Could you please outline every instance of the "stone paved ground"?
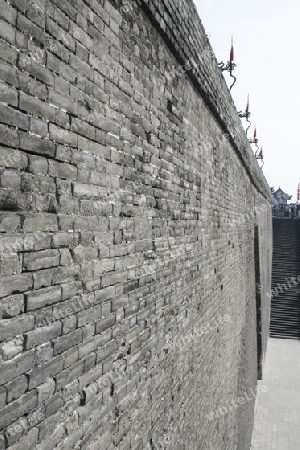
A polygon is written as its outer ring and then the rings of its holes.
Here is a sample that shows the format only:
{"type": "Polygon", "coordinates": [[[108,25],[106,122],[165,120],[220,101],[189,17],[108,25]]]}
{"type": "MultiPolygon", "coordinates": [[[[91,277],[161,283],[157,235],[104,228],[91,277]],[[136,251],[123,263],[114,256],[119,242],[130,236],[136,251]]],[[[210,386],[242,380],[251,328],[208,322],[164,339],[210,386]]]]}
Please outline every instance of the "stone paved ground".
{"type": "Polygon", "coordinates": [[[256,412],[254,430],[251,450],[300,450],[300,341],[287,339],[277,339],[271,338],[269,341],[264,373],[263,378],[259,383],[268,386],[268,391],[258,397],[258,404],[256,412]]]}

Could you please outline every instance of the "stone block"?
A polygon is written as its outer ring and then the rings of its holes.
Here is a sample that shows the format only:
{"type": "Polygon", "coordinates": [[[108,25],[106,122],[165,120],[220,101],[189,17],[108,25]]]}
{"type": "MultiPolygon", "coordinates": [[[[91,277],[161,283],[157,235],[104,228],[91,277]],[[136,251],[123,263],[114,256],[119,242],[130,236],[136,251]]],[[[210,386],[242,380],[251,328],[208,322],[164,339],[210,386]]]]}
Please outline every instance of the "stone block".
{"type": "Polygon", "coordinates": [[[36,118],[32,118],[31,116],[30,123],[30,130],[33,134],[38,135],[44,138],[47,136],[48,132],[48,123],[42,120],[36,118]]]}
{"type": "Polygon", "coordinates": [[[19,441],[22,437],[28,433],[28,423],[27,418],[21,418],[15,422],[10,426],[6,429],[5,434],[8,446],[14,445],[13,444],[17,441],[19,441]]]}
{"type": "Polygon", "coordinates": [[[40,367],[32,369],[28,374],[29,382],[29,390],[33,389],[38,386],[42,384],[46,383],[49,378],[53,377],[63,370],[64,362],[62,357],[58,356],[58,357],[53,358],[47,363],[45,363],[40,367]]]}
{"type": "Polygon", "coordinates": [[[16,90],[3,83],[0,83],[0,98],[1,98],[3,102],[7,103],[12,106],[17,106],[18,104],[18,94],[16,90]]]}
{"type": "MultiPolygon", "coordinates": [[[[18,130],[14,129],[12,129],[3,124],[0,124],[0,143],[4,145],[4,146],[13,147],[18,147],[19,143],[19,134],[18,130]]],[[[0,76],[1,74],[1,62],[0,64],[0,76]]]]}
{"type": "Polygon", "coordinates": [[[21,294],[16,294],[18,295],[13,295],[6,298],[2,300],[0,309],[1,311],[0,318],[2,313],[2,319],[7,319],[13,317],[14,317],[24,312],[24,296],[21,294]]]}
{"type": "Polygon", "coordinates": [[[16,356],[21,354],[23,351],[23,337],[24,336],[20,335],[10,340],[5,342],[0,345],[0,360],[5,361],[11,360],[12,359],[16,356]]]}
{"type": "Polygon", "coordinates": [[[29,117],[22,113],[18,111],[17,110],[4,105],[0,105],[0,120],[1,122],[13,127],[17,127],[23,130],[29,130],[29,117]]]}
{"type": "Polygon", "coordinates": [[[77,178],[77,169],[75,166],[65,163],[61,163],[54,161],[49,161],[49,175],[56,178],[60,178],[70,180],[76,180],[77,178]]]}
{"type": "Polygon", "coordinates": [[[41,403],[49,399],[54,394],[55,390],[55,382],[53,379],[49,380],[49,381],[38,387],[37,386],[38,399],[38,403],[41,403]]]}
{"type": "MultiPolygon", "coordinates": [[[[43,29],[35,25],[31,20],[27,19],[24,15],[19,13],[17,17],[17,28],[23,32],[25,34],[35,39],[39,44],[44,45],[46,41],[45,38],[45,33],[44,35],[43,29]]],[[[44,26],[42,22],[42,17],[40,16],[39,20],[39,24],[40,26],[44,26]]]]}
{"type": "Polygon", "coordinates": [[[1,371],[2,372],[1,377],[1,384],[4,384],[12,380],[22,374],[29,371],[34,365],[34,352],[27,352],[15,358],[11,361],[5,362],[2,364],[1,371]]]}
{"type": "Polygon", "coordinates": [[[11,295],[15,293],[19,293],[24,292],[32,288],[33,283],[33,279],[32,274],[17,274],[19,275],[15,275],[2,278],[0,288],[0,297],[3,297],[11,295]]]}
{"type": "Polygon", "coordinates": [[[52,267],[55,267],[59,265],[60,257],[59,251],[55,249],[51,250],[45,250],[37,252],[24,253],[23,264],[23,270],[30,271],[45,269],[52,267]]]}
{"type": "Polygon", "coordinates": [[[6,148],[2,148],[1,150],[0,161],[0,165],[4,167],[12,168],[17,169],[24,169],[26,168],[28,164],[28,160],[27,155],[17,150],[6,148]]]}
{"type": "Polygon", "coordinates": [[[59,143],[70,146],[71,147],[77,147],[78,139],[76,134],[72,132],[62,128],[55,126],[57,125],[50,124],[49,127],[49,135],[51,139],[59,143]]]}
{"type": "Polygon", "coordinates": [[[122,271],[118,272],[114,272],[105,274],[102,276],[102,286],[104,287],[108,286],[112,286],[118,283],[124,282],[127,281],[127,277],[128,277],[127,271],[122,271]]]}
{"type": "Polygon", "coordinates": [[[114,270],[115,262],[113,258],[109,259],[101,259],[100,261],[96,261],[94,265],[94,273],[96,277],[100,276],[103,274],[114,270]]]}
{"type": "Polygon", "coordinates": [[[26,303],[26,311],[29,311],[42,308],[45,306],[54,304],[61,301],[61,286],[52,286],[47,288],[41,289],[35,292],[30,293],[25,295],[26,303]]]}
{"type": "Polygon", "coordinates": [[[8,340],[27,331],[32,329],[34,325],[34,316],[32,315],[23,314],[9,319],[4,319],[0,321],[1,330],[0,333],[0,341],[8,340]]]}
{"type": "Polygon", "coordinates": [[[15,44],[16,31],[15,30],[13,26],[2,20],[0,20],[0,31],[1,29],[0,36],[1,38],[6,41],[13,45],[15,44]]]}
{"type": "Polygon", "coordinates": [[[38,328],[24,334],[25,340],[25,349],[28,350],[35,346],[39,345],[46,342],[51,341],[61,335],[62,329],[62,325],[60,321],[51,324],[47,326],[41,327],[38,328]]]}
{"type": "Polygon", "coordinates": [[[33,173],[36,174],[38,174],[47,175],[48,171],[48,161],[46,158],[38,156],[30,155],[29,158],[29,165],[28,170],[33,173]]]}
{"type": "Polygon", "coordinates": [[[0,415],[0,428],[1,430],[9,426],[13,422],[26,414],[37,406],[37,393],[35,391],[25,394],[17,400],[11,403],[1,410],[0,415]]]}
{"type": "Polygon", "coordinates": [[[40,231],[49,232],[53,232],[58,231],[57,218],[56,214],[42,213],[44,214],[34,213],[23,213],[23,228],[24,232],[36,232],[40,231]]]}
{"type": "Polygon", "coordinates": [[[38,439],[39,429],[37,428],[33,428],[33,429],[29,431],[27,435],[11,446],[9,450],[18,450],[31,449],[36,448],[36,446],[38,439]]]}
{"type": "Polygon", "coordinates": [[[82,342],[82,329],[78,329],[68,334],[58,338],[54,340],[54,356],[58,355],[66,351],[82,342]]]}
{"type": "Polygon", "coordinates": [[[6,406],[7,400],[6,402],[7,398],[7,392],[5,387],[3,386],[1,386],[0,389],[0,408],[4,408],[2,407],[6,406]]]}
{"type": "MultiPolygon", "coordinates": [[[[30,57],[20,52],[18,60],[18,65],[20,69],[24,70],[29,74],[41,82],[49,86],[54,86],[54,74],[47,68],[38,63],[33,57],[30,57]]],[[[45,35],[41,29],[42,34],[41,37],[45,35]]]]}
{"type": "Polygon", "coordinates": [[[116,322],[116,316],[115,314],[111,314],[111,315],[105,318],[103,318],[99,321],[96,324],[96,333],[101,333],[107,329],[108,328],[113,326],[116,322]]]}
{"type": "Polygon", "coordinates": [[[28,380],[26,376],[27,375],[20,375],[22,376],[16,378],[12,381],[6,385],[7,393],[7,402],[9,403],[19,398],[20,397],[27,391],[28,387],[28,380]]]}

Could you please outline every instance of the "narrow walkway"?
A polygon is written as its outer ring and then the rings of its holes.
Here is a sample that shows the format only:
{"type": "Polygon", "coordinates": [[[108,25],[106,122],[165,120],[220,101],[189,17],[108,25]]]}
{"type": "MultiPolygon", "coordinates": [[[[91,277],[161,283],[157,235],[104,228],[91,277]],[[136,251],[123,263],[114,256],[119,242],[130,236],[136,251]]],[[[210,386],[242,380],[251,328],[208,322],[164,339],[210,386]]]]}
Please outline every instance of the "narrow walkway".
{"type": "Polygon", "coordinates": [[[272,279],[272,292],[270,333],[271,337],[300,339],[300,278],[298,279],[300,272],[300,220],[280,219],[273,219],[273,256],[272,279]]]}
{"type": "Polygon", "coordinates": [[[262,381],[259,381],[261,395],[258,395],[258,399],[251,450],[300,450],[300,340],[269,338],[268,348],[262,381]],[[261,387],[266,385],[266,389],[261,387]]]}

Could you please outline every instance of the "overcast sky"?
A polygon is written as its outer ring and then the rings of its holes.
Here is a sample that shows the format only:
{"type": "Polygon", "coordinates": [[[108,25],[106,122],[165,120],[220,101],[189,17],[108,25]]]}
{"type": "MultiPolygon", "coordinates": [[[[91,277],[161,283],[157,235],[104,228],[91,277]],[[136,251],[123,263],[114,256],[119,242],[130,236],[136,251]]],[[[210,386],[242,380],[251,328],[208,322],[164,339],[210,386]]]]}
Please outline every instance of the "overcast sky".
{"type": "MultiPolygon", "coordinates": [[[[283,190],[293,196],[291,201],[296,201],[296,192],[300,177],[299,151],[300,115],[300,4],[299,0],[252,0],[248,2],[237,0],[194,0],[201,20],[217,57],[218,61],[228,62],[232,35],[234,39],[235,61],[237,65],[235,72],[237,81],[231,92],[238,111],[246,109],[248,91],[250,96],[251,122],[257,126],[257,137],[263,146],[264,160],[263,171],[269,184],[276,189],[280,186],[283,190]]],[[[249,138],[253,136],[253,126],[248,133],[249,138]]]]}

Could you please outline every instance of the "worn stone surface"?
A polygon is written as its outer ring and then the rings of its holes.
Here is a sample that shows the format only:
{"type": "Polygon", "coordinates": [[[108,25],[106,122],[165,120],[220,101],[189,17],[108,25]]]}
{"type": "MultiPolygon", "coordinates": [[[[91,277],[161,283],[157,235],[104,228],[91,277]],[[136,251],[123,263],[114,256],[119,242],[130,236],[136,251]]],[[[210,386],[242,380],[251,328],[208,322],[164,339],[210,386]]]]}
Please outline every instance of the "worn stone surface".
{"type": "Polygon", "coordinates": [[[271,246],[270,190],[251,150],[228,89],[191,0],[104,0],[55,0],[31,2],[0,0],[0,211],[0,350],[1,372],[0,399],[0,448],[49,450],[70,449],[231,449],[249,449],[253,422],[253,402],[244,400],[257,381],[257,307],[261,313],[263,353],[268,335],[271,246]],[[255,246],[255,226],[259,251],[255,246]],[[259,264],[254,261],[259,252],[259,264]]]}

